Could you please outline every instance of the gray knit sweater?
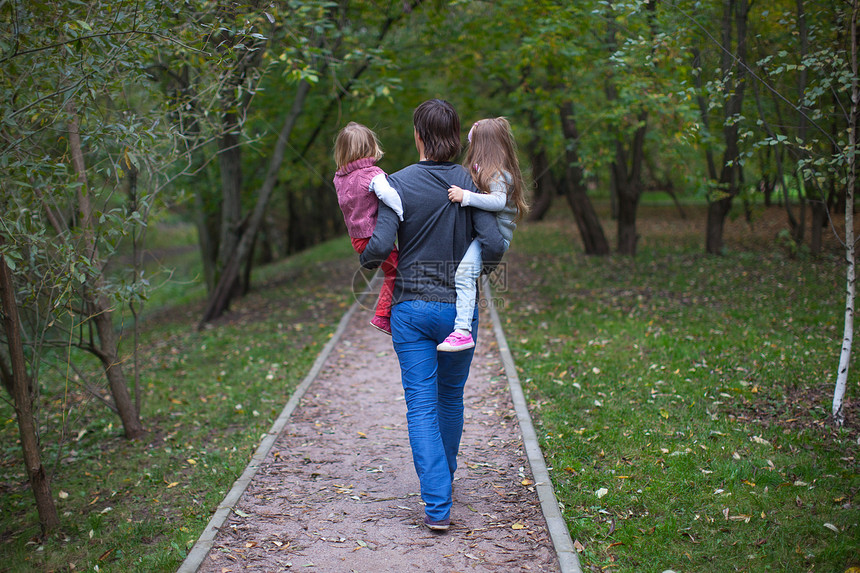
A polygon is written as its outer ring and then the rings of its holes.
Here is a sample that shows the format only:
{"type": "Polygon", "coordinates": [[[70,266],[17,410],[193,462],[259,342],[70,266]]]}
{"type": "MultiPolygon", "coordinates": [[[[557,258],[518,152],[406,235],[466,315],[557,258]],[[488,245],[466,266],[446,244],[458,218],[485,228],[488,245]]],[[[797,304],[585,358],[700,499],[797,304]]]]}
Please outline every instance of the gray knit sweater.
{"type": "Polygon", "coordinates": [[[402,222],[388,206],[380,204],[376,227],[366,248],[360,257],[362,268],[375,268],[390,255],[396,237],[399,250],[398,270],[393,299],[394,303],[417,299],[452,303],[456,302],[454,278],[457,267],[472,239],[476,238],[481,243],[484,268],[494,268],[503,256],[505,248],[494,213],[471,208],[462,208],[448,199],[447,190],[451,184],[476,192],[472,179],[460,165],[447,162],[423,161],[407,167],[389,176],[389,182],[401,196],[404,214],[402,222]]]}

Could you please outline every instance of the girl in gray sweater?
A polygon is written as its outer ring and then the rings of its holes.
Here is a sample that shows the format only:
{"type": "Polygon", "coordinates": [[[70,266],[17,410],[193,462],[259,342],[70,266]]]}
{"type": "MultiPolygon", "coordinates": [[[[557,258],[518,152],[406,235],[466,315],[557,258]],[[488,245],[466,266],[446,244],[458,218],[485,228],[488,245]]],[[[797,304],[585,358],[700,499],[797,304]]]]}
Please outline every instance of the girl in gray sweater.
{"type": "MultiPolygon", "coordinates": [[[[475,193],[452,184],[448,192],[449,200],[465,207],[471,207],[495,213],[498,227],[504,241],[505,251],[509,247],[516,224],[529,209],[524,199],[524,184],[517,156],[516,145],[509,122],[502,117],[479,120],[473,125],[468,135],[469,147],[464,165],[468,169],[479,192],[475,193]]],[[[471,326],[476,304],[477,281],[482,269],[482,256],[480,243],[473,240],[457,268],[455,279],[457,298],[456,307],[457,313],[453,332],[436,349],[445,352],[456,352],[474,347],[475,343],[471,333],[471,326]]]]}

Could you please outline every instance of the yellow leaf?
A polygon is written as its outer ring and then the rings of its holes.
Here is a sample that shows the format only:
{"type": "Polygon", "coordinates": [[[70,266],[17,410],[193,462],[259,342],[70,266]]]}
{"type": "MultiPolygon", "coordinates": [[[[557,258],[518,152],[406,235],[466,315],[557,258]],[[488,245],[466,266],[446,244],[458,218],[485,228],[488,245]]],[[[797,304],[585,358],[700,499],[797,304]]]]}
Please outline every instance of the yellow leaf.
{"type": "Polygon", "coordinates": [[[178,483],[180,482],[170,482],[172,483],[167,484],[167,488],[172,488],[180,484],[178,483]]]}
{"type": "Polygon", "coordinates": [[[523,485],[526,486],[534,484],[535,483],[531,480],[527,478],[526,478],[521,481],[522,486],[523,485]]]}
{"type": "Polygon", "coordinates": [[[358,434],[361,438],[367,438],[367,435],[364,433],[359,431],[358,434]]]}
{"type": "Polygon", "coordinates": [[[194,459],[186,459],[187,463],[191,465],[194,465],[198,462],[194,459]]]}
{"type": "Polygon", "coordinates": [[[525,529],[527,527],[526,526],[520,523],[513,523],[511,527],[512,529],[517,530],[525,529]]]}
{"type": "Polygon", "coordinates": [[[660,415],[666,419],[668,419],[669,415],[668,412],[664,409],[660,409],[660,415]]]}

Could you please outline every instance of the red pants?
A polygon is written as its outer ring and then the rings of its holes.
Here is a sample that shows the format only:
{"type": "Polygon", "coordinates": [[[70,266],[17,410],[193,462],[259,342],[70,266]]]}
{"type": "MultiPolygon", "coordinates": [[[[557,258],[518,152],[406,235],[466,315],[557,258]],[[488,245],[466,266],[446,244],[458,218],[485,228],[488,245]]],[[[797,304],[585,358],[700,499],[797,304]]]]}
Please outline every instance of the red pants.
{"type": "MultiPolygon", "coordinates": [[[[397,247],[394,246],[388,258],[381,264],[381,268],[384,274],[384,281],[381,288],[375,312],[376,316],[390,317],[394,285],[397,271],[398,255],[397,247]]],[[[355,238],[351,237],[352,244],[356,252],[360,254],[364,251],[371,238],[355,238]]]]}

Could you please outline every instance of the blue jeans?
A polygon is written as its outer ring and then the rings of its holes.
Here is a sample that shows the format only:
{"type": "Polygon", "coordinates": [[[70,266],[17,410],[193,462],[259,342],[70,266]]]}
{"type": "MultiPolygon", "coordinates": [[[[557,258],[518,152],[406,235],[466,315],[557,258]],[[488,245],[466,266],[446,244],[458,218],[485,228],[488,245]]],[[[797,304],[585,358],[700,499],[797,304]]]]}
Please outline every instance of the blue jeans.
{"type": "MultiPolygon", "coordinates": [[[[391,322],[393,346],[399,360],[407,410],[408,433],[415,467],[419,480],[422,499],[425,503],[425,512],[429,518],[436,521],[449,518],[452,504],[451,489],[463,426],[463,392],[475,349],[457,352],[438,352],[436,348],[452,330],[456,311],[453,303],[432,302],[412,300],[399,303],[392,307],[391,322]]],[[[475,310],[471,324],[473,336],[477,336],[478,316],[475,310]]]]}
{"type": "MultiPolygon", "coordinates": [[[[455,329],[471,330],[471,322],[475,309],[477,294],[477,281],[482,269],[482,258],[480,242],[473,239],[459,264],[455,276],[455,287],[457,295],[456,309],[457,313],[454,325],[455,329]]],[[[506,251],[510,243],[504,239],[506,251]]]]}

